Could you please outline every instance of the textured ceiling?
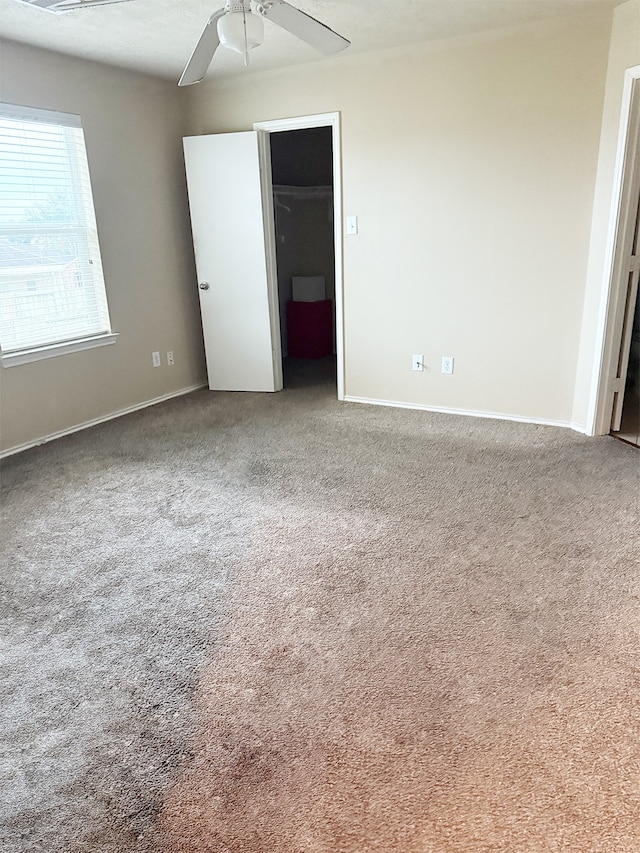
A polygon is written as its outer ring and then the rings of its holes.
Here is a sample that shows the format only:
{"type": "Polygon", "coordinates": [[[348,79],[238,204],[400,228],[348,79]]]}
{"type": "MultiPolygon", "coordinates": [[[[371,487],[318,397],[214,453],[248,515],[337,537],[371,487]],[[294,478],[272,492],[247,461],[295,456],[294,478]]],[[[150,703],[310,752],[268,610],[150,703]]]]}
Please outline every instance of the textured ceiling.
{"type": "MultiPolygon", "coordinates": [[[[98,6],[57,15],[11,0],[0,0],[0,33],[5,38],[177,80],[210,14],[224,4],[224,0],[139,0],[107,6],[98,6]]],[[[293,4],[351,40],[350,52],[365,52],[472,33],[560,15],[575,15],[586,9],[615,5],[622,0],[293,0],[293,4]]],[[[251,71],[323,60],[318,53],[267,20],[264,44],[251,53],[251,71]]],[[[219,48],[207,76],[227,76],[246,73],[239,55],[219,48]]]]}

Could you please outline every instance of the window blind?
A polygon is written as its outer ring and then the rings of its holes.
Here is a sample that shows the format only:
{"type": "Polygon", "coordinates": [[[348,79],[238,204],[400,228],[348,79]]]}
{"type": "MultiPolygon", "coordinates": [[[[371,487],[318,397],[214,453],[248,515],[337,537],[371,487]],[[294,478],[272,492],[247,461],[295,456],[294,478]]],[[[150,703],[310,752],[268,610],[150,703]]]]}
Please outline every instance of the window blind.
{"type": "Polygon", "coordinates": [[[84,138],[79,117],[0,103],[0,347],[3,354],[77,340],[111,332],[84,138]]]}

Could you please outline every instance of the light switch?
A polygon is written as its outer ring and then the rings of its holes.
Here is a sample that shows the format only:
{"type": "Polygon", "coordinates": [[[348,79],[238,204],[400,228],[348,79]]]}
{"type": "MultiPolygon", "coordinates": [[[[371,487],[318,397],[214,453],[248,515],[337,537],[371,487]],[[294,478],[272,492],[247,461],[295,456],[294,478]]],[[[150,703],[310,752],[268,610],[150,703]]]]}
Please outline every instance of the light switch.
{"type": "Polygon", "coordinates": [[[357,216],[351,215],[346,217],[346,231],[348,235],[358,235],[358,220],[357,216]]]}

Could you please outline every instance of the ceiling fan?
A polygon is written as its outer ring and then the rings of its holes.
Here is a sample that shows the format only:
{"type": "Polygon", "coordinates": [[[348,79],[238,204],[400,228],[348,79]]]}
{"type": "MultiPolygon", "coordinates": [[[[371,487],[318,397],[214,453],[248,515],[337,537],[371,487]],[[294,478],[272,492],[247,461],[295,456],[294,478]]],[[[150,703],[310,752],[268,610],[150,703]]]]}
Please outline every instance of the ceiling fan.
{"type": "Polygon", "coordinates": [[[102,5],[109,5],[119,2],[128,2],[128,0],[18,0],[31,6],[55,13],[60,13],[93,6],[102,5]]]}
{"type": "Polygon", "coordinates": [[[348,47],[350,42],[324,24],[282,0],[266,0],[262,2],[253,2],[254,12],[251,0],[226,0],[225,6],[212,14],[203,31],[177,85],[184,86],[200,82],[204,77],[217,49],[220,44],[243,55],[246,66],[249,60],[249,50],[260,45],[264,36],[263,18],[269,20],[296,36],[324,54],[330,55],[348,47]]]}

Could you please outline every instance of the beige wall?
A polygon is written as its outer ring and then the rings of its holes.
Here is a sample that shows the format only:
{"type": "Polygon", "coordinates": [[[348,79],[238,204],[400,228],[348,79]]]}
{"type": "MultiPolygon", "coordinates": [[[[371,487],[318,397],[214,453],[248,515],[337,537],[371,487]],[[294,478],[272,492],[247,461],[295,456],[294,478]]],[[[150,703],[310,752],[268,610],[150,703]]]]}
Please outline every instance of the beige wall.
{"type": "Polygon", "coordinates": [[[442,44],[362,56],[348,54],[302,67],[201,85],[190,90],[190,133],[248,130],[254,121],[333,111],[342,113],[344,213],[359,215],[359,236],[344,238],[346,393],[351,396],[566,422],[572,421],[574,395],[610,25],[610,13],[442,44]],[[450,354],[456,359],[453,377],[440,375],[440,358],[450,354]],[[411,372],[411,353],[424,353],[428,371],[411,372]]]}
{"type": "Polygon", "coordinates": [[[1,446],[9,449],[205,381],[202,342],[182,159],[183,106],[176,84],[6,42],[0,49],[0,100],[80,114],[83,119],[112,324],[119,337],[115,345],[0,370],[1,446]],[[150,354],[156,349],[163,353],[163,368],[153,369],[150,354]],[[166,350],[174,350],[176,366],[166,367],[166,350]]]}
{"type": "Polygon", "coordinates": [[[598,347],[599,325],[604,290],[608,288],[609,269],[606,264],[606,253],[609,224],[613,211],[613,189],[625,70],[640,64],[640,0],[630,0],[614,10],[603,113],[592,226],[592,235],[585,300],[583,325],[573,417],[578,422],[588,422],[592,413],[591,405],[595,402],[593,380],[600,367],[600,351],[598,347]]]}
{"type": "MultiPolygon", "coordinates": [[[[360,235],[344,238],[346,391],[350,396],[584,424],[586,406],[580,395],[590,351],[590,290],[585,301],[585,281],[609,38],[608,14],[575,20],[367,56],[346,55],[306,66],[179,90],[171,83],[6,42],[0,49],[0,99],[83,115],[113,328],[121,335],[114,346],[0,370],[1,448],[15,447],[205,381],[180,141],[181,134],[249,129],[254,121],[338,110],[342,115],[345,212],[359,215],[360,235]],[[177,366],[152,369],[150,353],[173,349],[177,366]],[[438,370],[442,354],[456,357],[454,377],[443,377],[438,370]],[[424,353],[428,369],[422,374],[410,371],[410,358],[414,352],[424,353]],[[577,371],[583,306],[585,321],[580,367],[577,371]]],[[[613,52],[623,66],[637,45],[638,0],[618,9],[613,52]]],[[[616,114],[614,73],[610,65],[604,125],[616,114]]],[[[606,185],[602,154],[598,190],[606,185]]]]}

